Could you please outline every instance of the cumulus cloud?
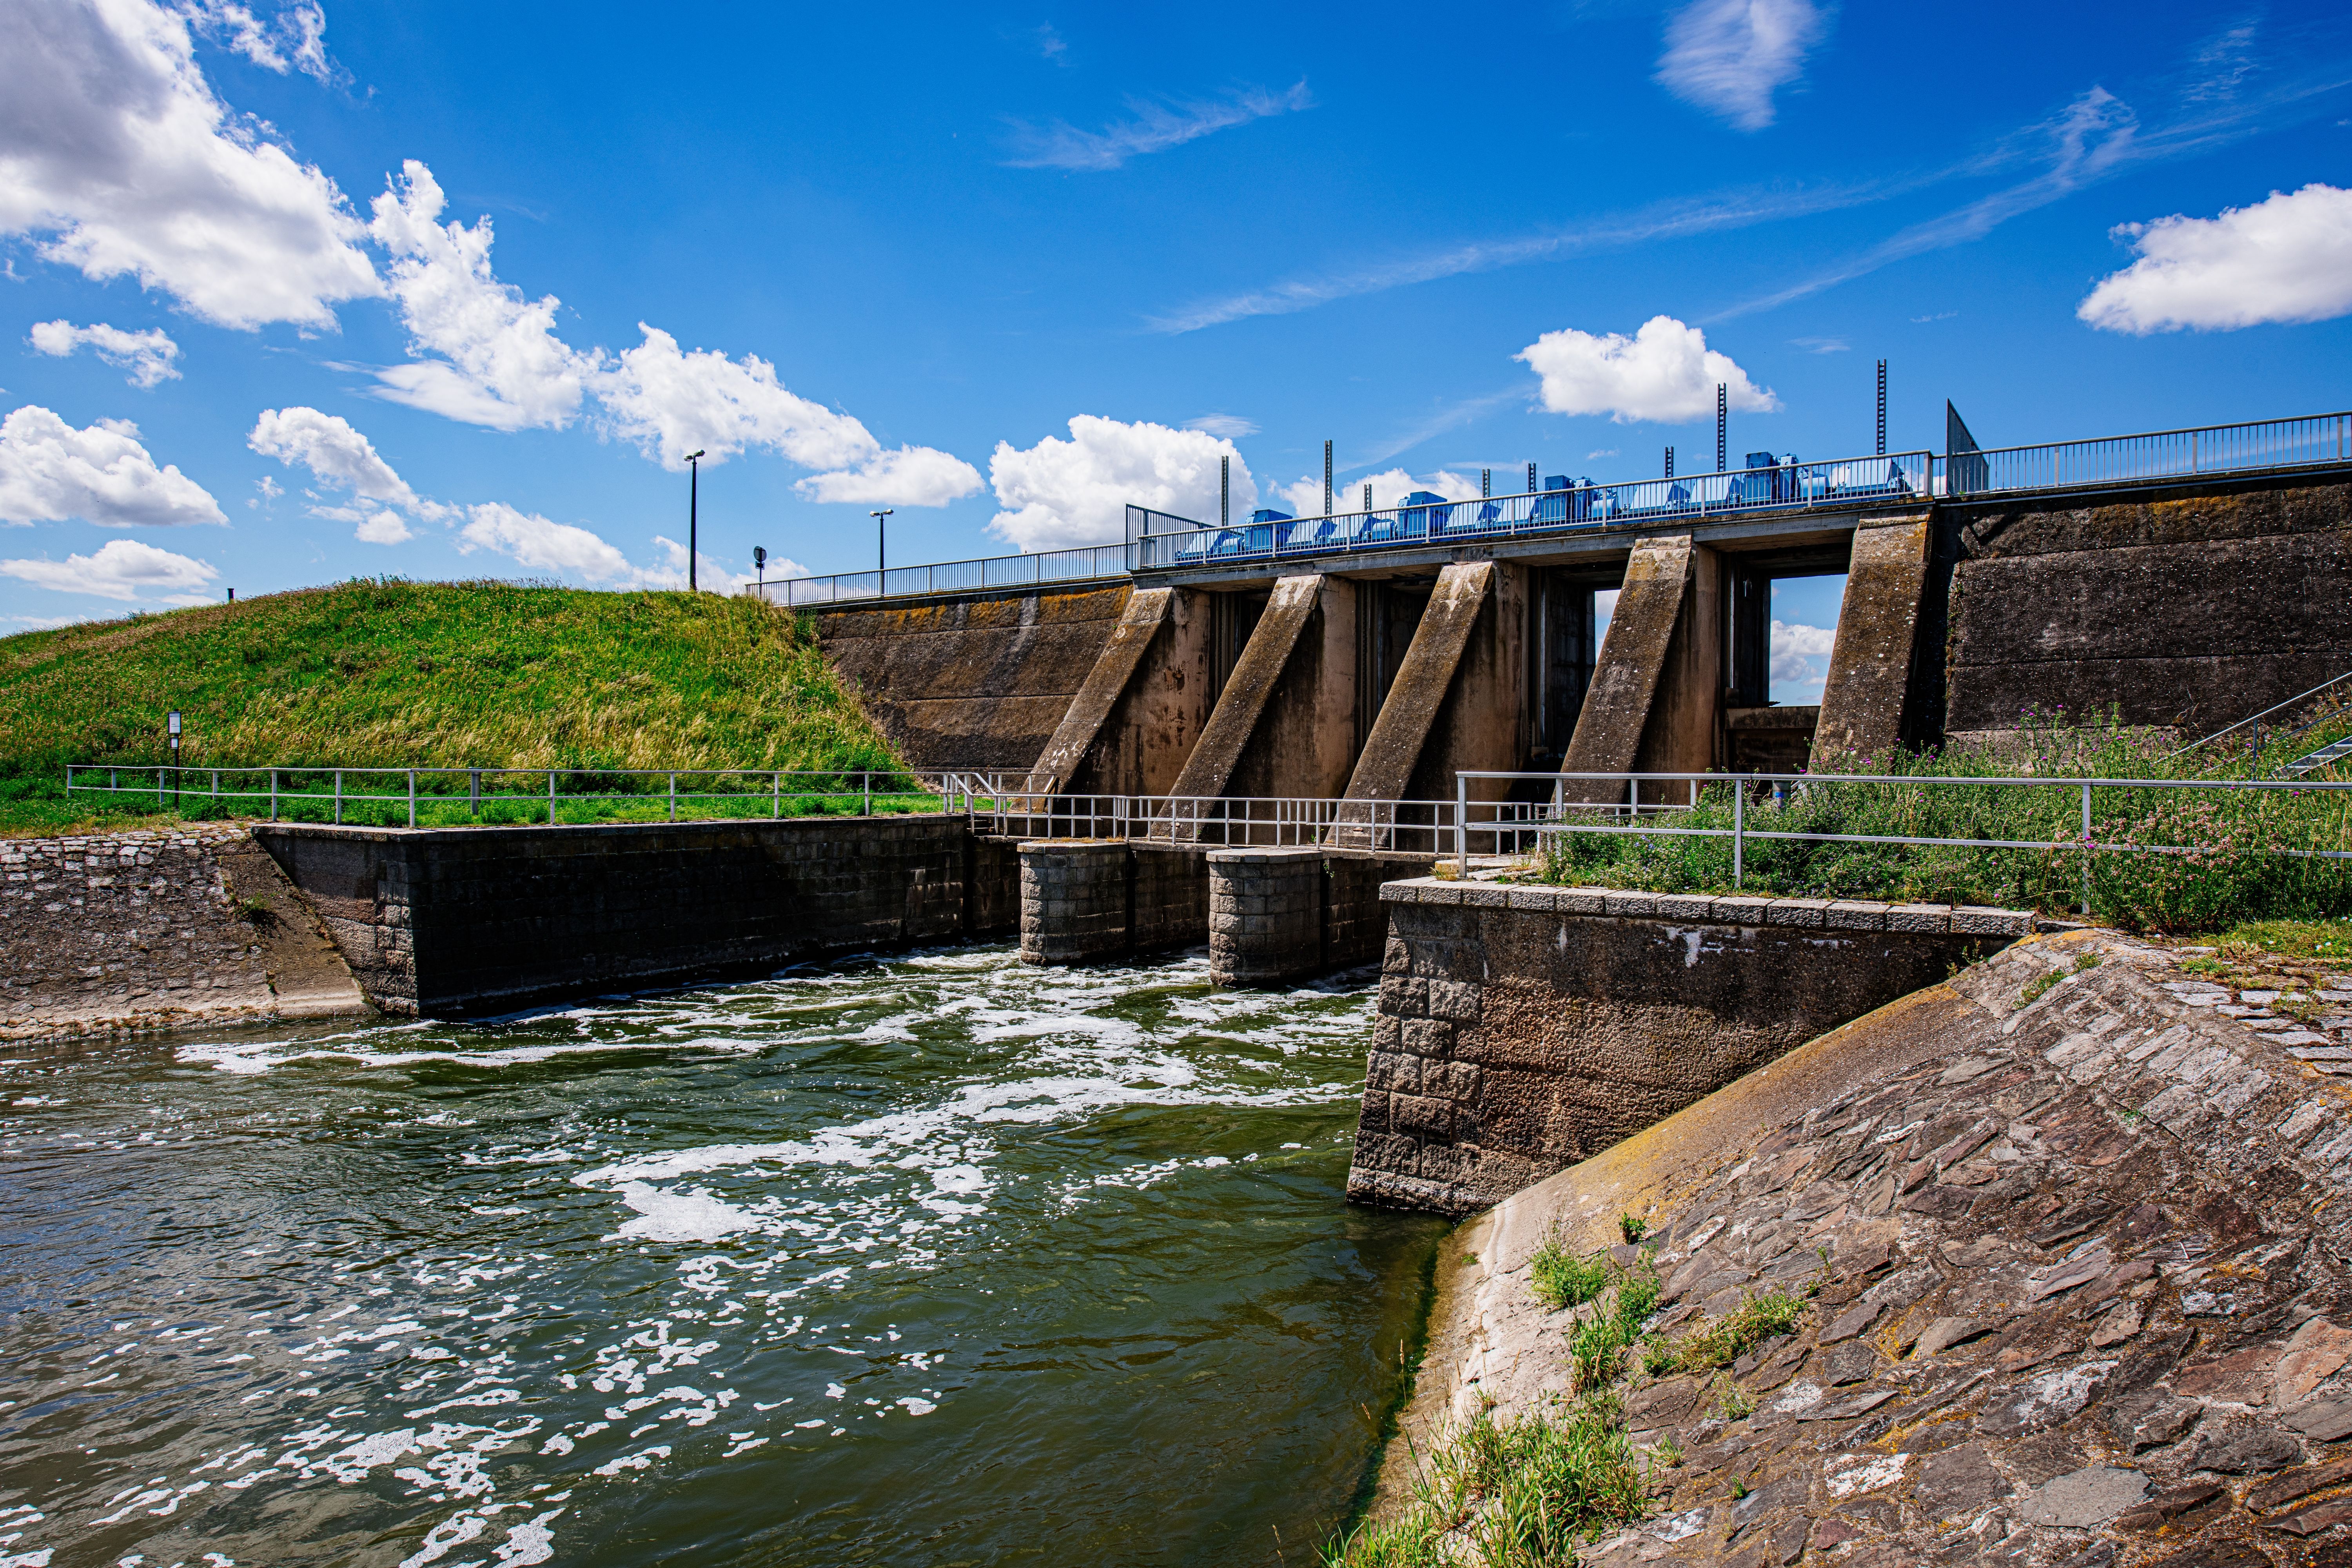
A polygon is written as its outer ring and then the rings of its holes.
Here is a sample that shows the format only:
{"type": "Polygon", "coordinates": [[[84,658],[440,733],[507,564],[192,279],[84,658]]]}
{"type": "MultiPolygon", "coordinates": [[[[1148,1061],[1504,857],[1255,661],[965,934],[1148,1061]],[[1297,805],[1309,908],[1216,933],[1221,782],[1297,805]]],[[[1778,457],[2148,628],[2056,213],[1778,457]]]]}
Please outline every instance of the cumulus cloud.
{"type": "Polygon", "coordinates": [[[93,555],[69,554],[64,562],[22,559],[0,561],[0,573],[53,591],[89,595],[120,601],[156,600],[180,604],[210,602],[204,586],[219,576],[217,570],[205,563],[130,539],[107,541],[93,555]]]}
{"type": "Polygon", "coordinates": [[[374,201],[370,233],[391,255],[390,289],[411,337],[411,353],[435,356],[378,372],[384,397],[452,418],[507,431],[529,426],[562,427],[575,416],[595,361],[567,347],[555,334],[556,297],[528,300],[516,287],[498,281],[488,258],[494,233],[488,216],[470,226],[439,222],[446,196],[425,163],[408,159],[400,178],[374,201]]]}
{"type": "Polygon", "coordinates": [[[1825,679],[1828,659],[1833,651],[1835,629],[1783,622],[1776,618],[1770,622],[1769,671],[1771,681],[1802,686],[1821,683],[1825,679]]]}
{"type": "Polygon", "coordinates": [[[1025,552],[1120,542],[1125,536],[1125,507],[1130,502],[1203,521],[1214,521],[1219,505],[1220,458],[1232,458],[1232,500],[1236,515],[1245,515],[1258,501],[1258,487],[1231,442],[1200,431],[1083,415],[1069,419],[1070,440],[1047,436],[1027,450],[1000,441],[992,458],[990,473],[1001,507],[989,529],[1025,552]]]}
{"type": "Polygon", "coordinates": [[[226,522],[212,495],[173,466],[159,467],[138,439],[138,426],[127,420],[101,419],[79,431],[47,408],[26,404],[0,421],[0,522],[19,524],[79,519],[104,527],[152,526],[226,522]]]}
{"type": "Polygon", "coordinates": [[[2077,308],[2080,319],[2100,329],[2142,334],[2183,329],[2230,330],[2270,322],[2312,322],[2352,313],[2352,191],[2315,183],[2292,193],[2273,193],[2264,201],[2205,220],[2179,215],[2119,228],[2116,235],[2132,239],[2140,259],[2100,282],[2077,308]]]}
{"type": "Polygon", "coordinates": [[[130,371],[129,382],[143,389],[150,389],[166,379],[177,379],[181,374],[173,364],[179,353],[178,345],[160,328],[133,333],[100,322],[79,329],[63,319],[34,324],[27,340],[37,351],[57,357],[69,356],[78,347],[88,346],[107,363],[130,371]]]}
{"type": "Polygon", "coordinates": [[[194,26],[254,63],[282,76],[295,69],[325,82],[334,74],[324,50],[326,20],[322,8],[313,2],[283,7],[275,18],[264,23],[250,8],[229,0],[189,0],[182,13],[194,26]]]}
{"type": "Polygon", "coordinates": [[[635,574],[624,553],[591,531],[520,511],[503,503],[490,502],[468,508],[471,520],[459,532],[457,547],[463,554],[483,548],[511,558],[524,566],[606,583],[627,580],[635,574]]]}
{"type": "Polygon", "coordinates": [[[1622,334],[1592,335],[1569,328],[1547,333],[1516,356],[1540,375],[1542,405],[1548,411],[1571,415],[1608,414],[1615,422],[1686,423],[1712,416],[1717,385],[1725,384],[1732,411],[1769,413],[1780,406],[1771,391],[1759,388],[1727,355],[1706,348],[1702,331],[1663,314],[1645,322],[1631,339],[1622,334]]]}
{"type": "Polygon", "coordinates": [[[408,542],[413,536],[404,521],[397,514],[389,510],[381,510],[360,519],[354,530],[354,536],[359,542],[384,545],[394,545],[408,542]]]}
{"type": "MultiPolygon", "coordinates": [[[[1416,476],[1400,468],[1391,468],[1378,473],[1358,475],[1335,486],[1334,507],[1342,515],[1362,509],[1364,485],[1371,485],[1374,510],[1384,510],[1400,505],[1407,494],[1416,491],[1433,493],[1451,500],[1475,499],[1481,491],[1477,476],[1444,471],[1416,476]]],[[[1309,475],[1277,489],[1275,495],[1286,509],[1300,516],[1321,515],[1323,501],[1321,476],[1309,475]]]]}
{"type": "Polygon", "coordinates": [[[1130,99],[1131,120],[1108,125],[1099,132],[1084,132],[1060,121],[1043,125],[1015,121],[1013,127],[1015,155],[1006,161],[1009,167],[1097,172],[1118,168],[1130,158],[1160,151],[1255,120],[1315,107],[1303,79],[1283,93],[1272,93],[1257,87],[1237,91],[1222,100],[1173,104],[1130,99]]]}
{"type": "Polygon", "coordinates": [[[323,482],[348,489],[361,498],[408,508],[418,504],[415,492],[377,453],[370,441],[345,420],[308,406],[263,410],[247,440],[250,449],[289,465],[299,463],[323,482]]]}
{"type": "Polygon", "coordinates": [[[379,279],[358,244],[364,232],[334,183],[314,165],[302,164],[220,103],[195,63],[185,18],[145,0],[13,0],[0,11],[0,234],[43,235],[38,254],[102,281],[130,275],[214,323],[242,329],[277,321],[330,328],[336,302],[381,293],[379,279]]]}
{"type": "Polygon", "coordinates": [[[1827,16],[1811,0],[1694,0],[1671,17],[1655,78],[1676,96],[1744,131],[1759,131],[1774,122],[1774,91],[1801,77],[1807,54],[1826,32],[1827,16]]]}
{"type": "Polygon", "coordinates": [[[821,473],[795,482],[795,489],[806,500],[822,502],[872,502],[888,505],[942,506],[981,489],[983,481],[973,466],[945,452],[927,447],[904,447],[877,454],[854,469],[821,473]]]}

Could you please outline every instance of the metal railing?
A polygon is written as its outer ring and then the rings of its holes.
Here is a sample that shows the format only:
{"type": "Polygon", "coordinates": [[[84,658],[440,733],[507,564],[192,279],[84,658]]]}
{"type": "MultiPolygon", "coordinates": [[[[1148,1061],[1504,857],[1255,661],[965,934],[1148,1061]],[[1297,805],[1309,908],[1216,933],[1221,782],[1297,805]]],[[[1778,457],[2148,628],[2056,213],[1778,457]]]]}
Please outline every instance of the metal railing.
{"type": "Polygon", "coordinates": [[[2001,492],[2131,486],[2173,479],[2352,463],[2352,414],[2334,413],[2268,421],[2145,433],[2079,441],[1956,453],[1937,459],[1937,495],[1957,497],[2001,492]]]}
{"type": "MultiPolygon", "coordinates": [[[[1939,775],[1859,775],[1814,773],[1544,773],[1465,771],[1456,774],[1454,855],[1465,872],[1469,868],[1471,835],[1481,828],[1471,816],[1483,804],[1468,798],[1471,780],[1549,784],[1549,801],[1494,803],[1486,828],[1498,846],[1505,834],[1517,834],[1516,852],[1539,851],[1544,836],[1557,834],[1719,837],[1732,840],[1734,888],[1744,886],[1746,847],[1750,839],[2078,853],[2084,857],[2084,912],[2090,912],[2090,858],[2098,854],[2193,855],[2205,852],[2204,846],[2147,845],[2099,839],[2095,830],[2095,795],[2101,790],[2220,791],[2224,792],[2352,792],[2352,783],[2266,780],[2074,778],[1939,775]],[[1748,826],[1749,793],[1769,786],[1781,800],[1793,791],[1847,784],[1948,787],[2048,788],[2080,795],[2079,834],[2062,838],[1970,837],[1793,831],[1748,826]],[[1689,804],[1672,809],[1695,812],[1706,787],[1728,785],[1734,821],[1727,827],[1675,826],[1640,819],[1662,809],[1641,799],[1643,784],[1685,785],[1689,804]],[[1568,799],[1570,785],[1580,783],[1622,787],[1628,799],[1589,802],[1568,799]],[[1623,816],[1624,821],[1579,820],[1623,816]]],[[[2294,858],[2352,860],[2352,850],[2273,847],[2263,852],[2294,858]]]]}
{"type": "Polygon", "coordinates": [[[1020,586],[1128,575],[1131,565],[1127,545],[1115,544],[892,568],[883,572],[852,573],[753,584],[748,591],[774,604],[789,606],[835,604],[885,597],[1020,586]]]}
{"type": "Polygon", "coordinates": [[[1455,839],[1453,804],[1443,801],[1370,801],[1277,796],[1159,796],[1103,794],[1060,795],[1011,788],[988,796],[966,789],[974,831],[1022,839],[1123,840],[1181,847],[1320,847],[1439,855],[1455,839]]]}
{"type": "MultiPolygon", "coordinates": [[[[2352,679],[2352,671],[2347,671],[2176,750],[2167,756],[2179,756],[2252,726],[2253,745],[2258,751],[2263,740],[2262,721],[2315,697],[2352,679]]],[[[2284,732],[2286,739],[2302,733],[2336,717],[2339,709],[2331,705],[2304,722],[2286,729],[2284,732]]],[[[2273,726],[2273,740],[2280,738],[2279,726],[2273,726]]]]}
{"type": "Polygon", "coordinates": [[[245,802],[270,819],[315,808],[339,826],[354,807],[390,805],[410,828],[419,826],[419,810],[456,826],[492,820],[558,825],[568,807],[574,820],[646,820],[646,816],[614,816],[614,812],[636,812],[673,820],[735,820],[821,815],[854,801],[859,815],[873,815],[876,800],[949,814],[983,810],[1005,784],[1001,774],[894,770],[612,769],[479,767],[173,767],[169,765],[70,764],[66,769],[66,793],[139,797],[178,806],[192,799],[231,808],[245,802]]]}
{"type": "Polygon", "coordinates": [[[1372,510],[1224,526],[1199,525],[1139,538],[1137,571],[1213,565],[1230,561],[1313,555],[1717,518],[1756,511],[1900,504],[1923,498],[1932,482],[1933,454],[1914,452],[1806,463],[1795,461],[1722,472],[1605,485],[1581,480],[1565,489],[1505,496],[1416,502],[1372,510]]]}

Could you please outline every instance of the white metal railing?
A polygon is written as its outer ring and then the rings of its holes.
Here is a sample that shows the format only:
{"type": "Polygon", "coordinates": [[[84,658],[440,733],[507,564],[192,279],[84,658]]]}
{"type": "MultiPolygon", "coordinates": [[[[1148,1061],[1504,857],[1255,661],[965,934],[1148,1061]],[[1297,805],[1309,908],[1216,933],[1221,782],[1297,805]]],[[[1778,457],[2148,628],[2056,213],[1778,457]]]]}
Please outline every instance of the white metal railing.
{"type": "Polygon", "coordinates": [[[884,597],[1017,586],[1128,575],[1131,563],[1127,545],[1118,544],[908,566],[867,573],[849,573],[753,584],[748,591],[774,604],[789,606],[844,603],[884,597]]]}
{"type": "Polygon", "coordinates": [[[1002,775],[986,773],[945,773],[918,770],[650,769],[347,766],[177,767],[163,764],[69,764],[66,770],[66,793],[152,798],[160,807],[194,799],[234,808],[239,802],[264,808],[269,820],[314,808],[340,826],[352,807],[390,805],[410,827],[419,826],[419,814],[453,820],[448,825],[482,821],[485,808],[502,820],[518,808],[524,818],[555,826],[569,806],[576,822],[601,810],[604,820],[644,820],[611,813],[642,809],[677,822],[682,805],[688,820],[730,820],[824,815],[837,804],[856,801],[859,815],[872,815],[876,800],[921,805],[926,811],[971,813],[1005,784],[1002,775]]]}
{"type": "MultiPolygon", "coordinates": [[[[2352,781],[2080,778],[1941,775],[1860,775],[1811,773],[1546,773],[1465,771],[1456,774],[1454,856],[1466,872],[1471,835],[1479,829],[1469,818],[1481,804],[1469,799],[1470,780],[1528,782],[1549,787],[1549,799],[1536,805],[1509,804],[1513,820],[1491,819],[1493,832],[1517,831],[1526,846],[1538,848],[1546,834],[1578,834],[1721,837],[1732,840],[1734,887],[1744,886],[1746,846],[1751,839],[1992,849],[2079,852],[2084,858],[2084,911],[2090,910],[2090,858],[2104,853],[2186,855],[2206,852],[2195,845],[2147,845],[2099,839],[2095,831],[2095,795],[2101,790],[2258,792],[2352,792],[2352,781]],[[2080,795],[2079,834],[2063,838],[1969,837],[1793,831],[1748,826],[1748,794],[1768,787],[1782,801],[1792,791],[1842,784],[2054,789],[2080,795]],[[1728,827],[1677,826],[1640,819],[1669,809],[1643,800],[1643,785],[1684,785],[1689,801],[1670,809],[1694,812],[1706,786],[1729,784],[1733,820],[1728,827]],[[1571,800],[1571,784],[1612,785],[1609,797],[1597,801],[1571,800]],[[1624,822],[1578,819],[1623,815],[1624,822]]],[[[2263,853],[2300,858],[2352,860],[2352,850],[2270,847],[2263,853]]]]}
{"type": "Polygon", "coordinates": [[[2101,488],[2352,462],[2352,413],[2333,413],[2276,420],[2146,433],[2069,442],[1953,453],[1937,459],[1936,495],[1956,497],[1998,492],[2101,488]]]}

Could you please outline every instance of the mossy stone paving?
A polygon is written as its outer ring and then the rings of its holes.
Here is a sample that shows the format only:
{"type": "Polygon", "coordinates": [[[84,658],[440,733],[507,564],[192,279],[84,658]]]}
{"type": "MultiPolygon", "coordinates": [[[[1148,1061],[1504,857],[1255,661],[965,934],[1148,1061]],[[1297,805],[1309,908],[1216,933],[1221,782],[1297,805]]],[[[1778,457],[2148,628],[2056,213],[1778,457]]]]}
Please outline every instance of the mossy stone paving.
{"type": "MultiPolygon", "coordinates": [[[[1675,1153],[1670,1200],[1651,1213],[1664,1285],[1655,1330],[1680,1336],[1765,1289],[1818,1287],[1811,1310],[1792,1332],[1758,1345],[1726,1372],[1629,1379],[1624,1418],[1636,1448],[1680,1445],[1683,1463],[1659,1471],[1649,1518],[1585,1548],[1585,1563],[1710,1564],[2000,1563],[2031,1567],[2352,1563],[2352,1096],[2263,1032],[2174,991],[2182,954],[2097,932],[2022,943],[1950,983],[1964,1006],[1931,1024],[1937,1049],[1764,1123],[1748,1147],[1675,1153]],[[2024,1005],[2032,981],[2063,976],[2024,1005]]],[[[1486,1382],[1497,1420],[1541,1400],[1546,1373],[1520,1369],[1486,1382]]],[[[1614,1214],[1618,1194],[1568,1172],[1550,1202],[1614,1214]]],[[[1506,1275],[1491,1234],[1465,1239],[1506,1275]]],[[[1515,1352],[1528,1355],[1507,1326],[1489,1341],[1515,1352]]]]}

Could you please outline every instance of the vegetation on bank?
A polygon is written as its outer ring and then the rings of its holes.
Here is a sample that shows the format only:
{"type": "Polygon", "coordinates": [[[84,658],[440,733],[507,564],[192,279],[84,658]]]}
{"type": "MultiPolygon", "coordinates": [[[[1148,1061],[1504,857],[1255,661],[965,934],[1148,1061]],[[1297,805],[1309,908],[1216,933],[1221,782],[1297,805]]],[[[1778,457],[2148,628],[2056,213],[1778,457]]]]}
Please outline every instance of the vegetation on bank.
{"type": "MultiPolygon", "coordinates": [[[[252,800],[194,799],[214,768],[342,766],[821,770],[873,774],[886,804],[916,805],[903,765],[824,658],[809,626],[751,599],[669,592],[607,593],[488,581],[440,584],[382,578],[0,638],[0,830],[35,831],[267,812],[252,800]],[[66,763],[152,766],[169,760],[164,716],[175,708],[184,716],[178,809],[159,811],[153,795],[65,795],[66,763]]],[[[596,791],[602,799],[563,800],[562,821],[667,816],[666,777],[620,786],[584,776],[558,781],[563,795],[596,791]]],[[[680,788],[733,787],[784,812],[822,808],[817,786],[852,792],[830,797],[833,810],[862,806],[861,780],[802,781],[795,795],[762,778],[680,788]]],[[[485,787],[518,795],[482,813],[481,820],[545,821],[544,782],[490,778],[485,787]]],[[[471,821],[464,777],[426,783],[421,821],[471,821]]],[[[347,821],[406,821],[405,802],[347,810],[347,821]]],[[[283,794],[331,797],[331,775],[287,778],[283,794]]],[[[404,794],[404,778],[347,780],[351,793],[404,794]]],[[[743,803],[688,804],[679,816],[742,815],[743,803]]],[[[288,805],[285,814],[320,817],[331,806],[288,805]]]]}
{"type": "MultiPolygon", "coordinates": [[[[2091,837],[2101,846],[2172,847],[2180,853],[2085,852],[2081,788],[2004,782],[2023,778],[2178,780],[2274,778],[2277,767],[2327,738],[2325,732],[2245,748],[2177,755],[2149,734],[2106,722],[2071,727],[2045,716],[2014,747],[1954,747],[1929,754],[1843,759],[1831,770],[1898,777],[1894,784],[1801,783],[1775,794],[1747,786],[1743,874],[1735,882],[1731,837],[1561,832],[1546,835],[1535,872],[1545,881],[1665,891],[1995,905],[2074,914],[2088,898],[2091,918],[2131,930],[2198,932],[2248,921],[2319,921],[2352,911],[2352,863],[2277,851],[2352,851],[2352,792],[2300,788],[2243,792],[2147,787],[2093,789],[2091,837]],[[1758,837],[1775,833],[1929,837],[1963,841],[1941,847],[1758,837]],[[1983,840],[2034,841],[2035,848],[1978,848],[1983,840]]],[[[1675,828],[1732,828],[1735,784],[1706,785],[1693,808],[1644,816],[1644,822],[1675,828]]],[[[1573,815],[1570,822],[1622,826],[1622,815],[1573,815]]]]}
{"type": "MultiPolygon", "coordinates": [[[[1480,1568],[1571,1568],[1580,1546],[1610,1527],[1644,1518],[1683,1456],[1671,1442],[1637,1453],[1623,1426],[1623,1395],[1628,1381],[1686,1373],[1706,1378],[1801,1321],[1818,1279],[1797,1293],[1779,1289],[1748,1294],[1731,1312],[1697,1320],[1680,1336],[1670,1337],[1648,1326],[1658,1308],[1663,1285],[1646,1250],[1628,1268],[1603,1253],[1579,1257],[1554,1233],[1529,1260],[1530,1289],[1548,1308],[1577,1313],[1569,1335],[1574,1394],[1498,1424],[1488,1408],[1452,1432],[1433,1454],[1417,1454],[1412,1495],[1389,1521],[1360,1526],[1324,1549],[1323,1568],[1436,1568],[1472,1563],[1480,1568]]],[[[1745,1415],[1750,1405],[1736,1385],[1718,1390],[1718,1407],[1728,1420],[1745,1415]]]]}

